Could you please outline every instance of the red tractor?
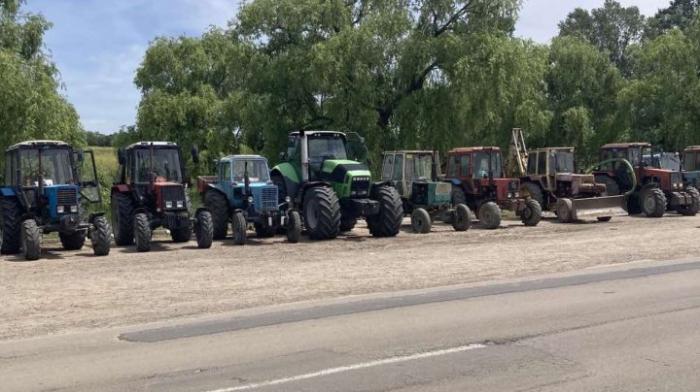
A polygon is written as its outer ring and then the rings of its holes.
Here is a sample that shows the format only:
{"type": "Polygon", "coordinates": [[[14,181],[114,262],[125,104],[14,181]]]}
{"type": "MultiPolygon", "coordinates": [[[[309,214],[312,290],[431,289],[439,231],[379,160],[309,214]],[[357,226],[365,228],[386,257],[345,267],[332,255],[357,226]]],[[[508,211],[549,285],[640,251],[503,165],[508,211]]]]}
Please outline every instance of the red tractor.
{"type": "Polygon", "coordinates": [[[501,222],[501,209],[513,210],[526,226],[536,226],[542,218],[542,210],[540,204],[532,198],[522,198],[519,193],[520,183],[517,178],[504,178],[503,160],[499,147],[470,147],[454,149],[448,152],[447,161],[446,180],[452,183],[452,193],[453,205],[466,204],[471,210],[475,211],[480,222],[486,229],[494,229],[499,227],[501,222]]]}
{"type": "Polygon", "coordinates": [[[644,142],[633,143],[622,143],[608,144],[601,147],[601,167],[594,173],[597,182],[605,183],[609,195],[617,194],[632,191],[626,203],[627,210],[630,215],[643,213],[649,217],[662,217],[667,210],[676,211],[683,215],[694,216],[700,211],[700,194],[696,188],[690,185],[685,185],[682,171],[663,166],[652,150],[652,145],[644,142]],[[621,163],[613,161],[615,159],[626,159],[632,164],[637,178],[636,185],[628,172],[621,163]]]}
{"type": "MultiPolygon", "coordinates": [[[[119,168],[119,176],[111,191],[112,226],[116,244],[120,246],[135,244],[139,253],[151,250],[152,231],[158,227],[169,229],[173,242],[188,242],[194,229],[199,248],[210,248],[213,237],[213,223],[210,211],[202,207],[192,214],[192,206],[186,190],[189,181],[186,179],[184,163],[178,146],[170,142],[137,142],[118,152],[119,168]]],[[[193,149],[192,154],[194,162],[198,161],[197,151],[193,149]]]]}

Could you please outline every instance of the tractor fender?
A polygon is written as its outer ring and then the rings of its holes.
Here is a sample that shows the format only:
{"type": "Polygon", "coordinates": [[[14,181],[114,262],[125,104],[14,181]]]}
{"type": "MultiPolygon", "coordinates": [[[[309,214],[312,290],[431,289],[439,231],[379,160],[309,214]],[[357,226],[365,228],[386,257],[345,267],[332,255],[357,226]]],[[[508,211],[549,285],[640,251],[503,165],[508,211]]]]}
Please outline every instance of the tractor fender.
{"type": "Polygon", "coordinates": [[[381,181],[373,182],[372,184],[372,188],[383,186],[389,186],[394,187],[394,185],[392,181],[388,181],[388,180],[386,181],[381,181]]]}
{"type": "Polygon", "coordinates": [[[3,187],[1,188],[0,189],[0,195],[3,197],[12,197],[16,196],[16,194],[15,190],[11,187],[3,187]]]}
{"type": "Polygon", "coordinates": [[[331,183],[324,181],[308,181],[301,185],[297,193],[295,204],[303,206],[304,198],[305,193],[308,189],[321,186],[325,186],[332,187],[331,183]]]}
{"type": "Polygon", "coordinates": [[[301,193],[306,189],[304,188],[300,189],[299,184],[292,179],[285,175],[279,170],[273,169],[270,174],[272,176],[278,176],[282,178],[284,182],[285,186],[286,194],[294,199],[301,198],[301,193]]]}
{"type": "Polygon", "coordinates": [[[129,185],[125,184],[114,184],[112,188],[112,193],[127,193],[131,192],[131,188],[129,185]]]}

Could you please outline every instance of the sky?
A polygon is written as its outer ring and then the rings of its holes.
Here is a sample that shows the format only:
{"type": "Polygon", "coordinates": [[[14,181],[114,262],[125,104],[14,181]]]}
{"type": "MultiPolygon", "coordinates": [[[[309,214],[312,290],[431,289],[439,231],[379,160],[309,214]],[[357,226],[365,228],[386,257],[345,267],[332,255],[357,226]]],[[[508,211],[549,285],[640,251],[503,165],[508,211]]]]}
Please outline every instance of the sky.
{"type": "MultiPolygon", "coordinates": [[[[199,36],[211,26],[225,27],[236,13],[241,0],[27,0],[25,11],[42,14],[53,23],[53,28],[46,33],[45,44],[60,71],[63,84],[62,92],[76,108],[85,129],[105,133],[116,132],[121,126],[134,124],[140,95],[133,82],[135,73],[150,42],[157,36],[199,36]]],[[[515,34],[544,44],[557,34],[557,24],[576,7],[591,9],[602,5],[603,0],[524,0],[515,34]]],[[[617,0],[624,5],[637,5],[643,14],[650,16],[668,4],[668,0],[617,0]]]]}

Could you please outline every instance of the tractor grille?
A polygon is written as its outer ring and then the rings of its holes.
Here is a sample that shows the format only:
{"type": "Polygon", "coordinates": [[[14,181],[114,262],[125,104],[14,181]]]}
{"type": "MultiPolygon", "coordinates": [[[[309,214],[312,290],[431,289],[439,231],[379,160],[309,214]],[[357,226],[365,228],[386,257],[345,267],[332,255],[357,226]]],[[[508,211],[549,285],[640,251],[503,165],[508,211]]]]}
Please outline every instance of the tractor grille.
{"type": "Polygon", "coordinates": [[[675,172],[671,173],[671,180],[672,184],[681,184],[683,181],[682,173],[678,172],[675,172]]]}
{"type": "Polygon", "coordinates": [[[366,178],[355,178],[351,183],[351,196],[365,197],[369,196],[370,180],[366,178]]]}
{"type": "Polygon", "coordinates": [[[256,210],[261,212],[272,211],[277,210],[278,206],[278,191],[276,186],[265,186],[258,190],[258,192],[254,192],[254,205],[256,210]]]}
{"type": "Polygon", "coordinates": [[[181,186],[165,186],[161,188],[161,194],[163,205],[167,208],[167,202],[171,202],[173,203],[171,208],[176,208],[177,202],[179,201],[183,202],[183,207],[188,207],[184,205],[186,199],[185,194],[185,189],[181,186]]]}
{"type": "Polygon", "coordinates": [[[444,182],[438,182],[436,186],[436,195],[451,195],[452,186],[450,183],[444,182]]]}
{"type": "Polygon", "coordinates": [[[57,205],[62,206],[66,206],[77,205],[78,203],[77,190],[74,188],[62,188],[57,190],[57,205]]]}

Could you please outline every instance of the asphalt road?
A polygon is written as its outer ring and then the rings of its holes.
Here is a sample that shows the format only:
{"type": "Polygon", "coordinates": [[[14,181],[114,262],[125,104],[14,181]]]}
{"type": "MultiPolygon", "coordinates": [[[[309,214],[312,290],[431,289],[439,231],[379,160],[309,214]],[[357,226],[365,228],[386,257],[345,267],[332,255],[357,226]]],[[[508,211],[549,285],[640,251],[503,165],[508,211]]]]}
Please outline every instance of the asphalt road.
{"type": "Polygon", "coordinates": [[[686,262],[629,265],[526,280],[378,295],[256,309],[205,318],[78,333],[0,343],[0,391],[50,390],[92,390],[218,391],[700,391],[700,262],[686,262]]]}

